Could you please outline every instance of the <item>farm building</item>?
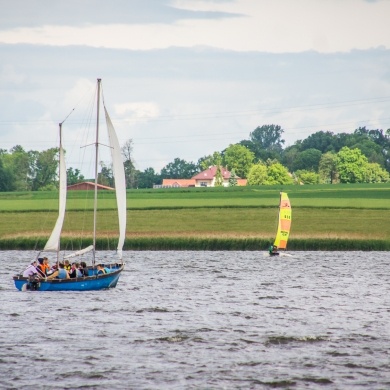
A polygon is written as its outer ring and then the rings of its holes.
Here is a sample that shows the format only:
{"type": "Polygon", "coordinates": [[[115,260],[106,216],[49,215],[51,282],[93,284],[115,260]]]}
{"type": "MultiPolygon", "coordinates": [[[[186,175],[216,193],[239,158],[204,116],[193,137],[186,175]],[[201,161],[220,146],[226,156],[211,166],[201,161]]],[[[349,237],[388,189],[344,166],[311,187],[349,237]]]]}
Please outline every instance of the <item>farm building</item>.
{"type": "MultiPolygon", "coordinates": [[[[81,182],[71,185],[70,184],[67,188],[68,191],[77,190],[94,190],[95,188],[95,183],[93,182],[81,182]]],[[[106,186],[99,184],[97,184],[97,189],[100,190],[114,190],[114,188],[106,186]]]]}

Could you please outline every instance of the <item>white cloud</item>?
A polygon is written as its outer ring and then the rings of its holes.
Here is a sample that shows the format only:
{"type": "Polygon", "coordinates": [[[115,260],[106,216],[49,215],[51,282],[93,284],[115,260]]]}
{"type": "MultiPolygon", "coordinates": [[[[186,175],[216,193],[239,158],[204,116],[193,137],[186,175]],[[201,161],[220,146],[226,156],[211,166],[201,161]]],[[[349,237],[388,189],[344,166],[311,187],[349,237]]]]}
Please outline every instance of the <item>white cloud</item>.
{"type": "Polygon", "coordinates": [[[171,24],[162,23],[140,24],[91,24],[81,27],[43,25],[39,27],[19,28],[0,31],[0,42],[11,44],[24,43],[63,46],[76,44],[98,47],[140,50],[162,49],[173,46],[185,47],[208,46],[227,50],[244,51],[263,51],[272,53],[297,52],[312,50],[325,53],[338,52],[346,52],[352,49],[366,49],[380,47],[390,48],[390,37],[388,25],[388,16],[390,12],[390,2],[386,1],[371,3],[361,0],[295,0],[278,0],[268,1],[238,0],[229,2],[187,1],[178,1],[174,4],[183,9],[195,11],[218,11],[238,15],[237,17],[193,19],[183,19],[171,24]]]}
{"type": "MultiPolygon", "coordinates": [[[[121,144],[130,138],[134,140],[134,156],[138,168],[154,167],[157,171],[177,157],[191,161],[245,139],[258,126],[277,123],[285,130],[284,137],[288,145],[318,130],[352,131],[360,125],[385,129],[390,128],[390,115],[386,114],[390,96],[389,66],[390,60],[390,39],[387,19],[390,14],[390,1],[369,2],[362,0],[223,0],[195,1],[183,0],[169,3],[181,9],[170,8],[167,1],[154,0],[153,5],[164,3],[157,11],[147,2],[142,2],[142,15],[135,9],[127,25],[124,17],[96,15],[86,23],[80,13],[74,24],[61,17],[51,18],[49,13],[28,23],[28,15],[14,21],[7,16],[7,26],[21,26],[13,29],[0,26],[0,84],[0,138],[2,147],[6,148],[21,144],[28,150],[43,150],[57,145],[58,124],[72,111],[64,126],[64,139],[70,166],[77,167],[85,149],[79,147],[95,141],[80,140],[82,118],[77,109],[94,94],[96,76],[103,78],[105,100],[121,144]],[[384,48],[376,50],[364,50],[380,46],[384,48]],[[56,19],[57,25],[46,24],[56,19]],[[149,10],[156,11],[149,19],[149,10]]],[[[73,0],[74,12],[78,12],[77,1],[73,0]]],[[[24,10],[27,14],[30,2],[26,1],[24,10]]],[[[122,2],[133,9],[134,2],[122,2]]]]}
{"type": "Polygon", "coordinates": [[[120,116],[124,117],[128,120],[133,122],[135,120],[150,119],[158,117],[160,114],[160,112],[158,104],[151,102],[133,102],[127,103],[116,104],[114,108],[116,113],[120,116]]]}
{"type": "Polygon", "coordinates": [[[4,64],[0,69],[0,84],[4,86],[4,85],[9,84],[14,84],[19,85],[23,83],[26,79],[26,75],[17,71],[16,67],[12,64],[4,64]]]}

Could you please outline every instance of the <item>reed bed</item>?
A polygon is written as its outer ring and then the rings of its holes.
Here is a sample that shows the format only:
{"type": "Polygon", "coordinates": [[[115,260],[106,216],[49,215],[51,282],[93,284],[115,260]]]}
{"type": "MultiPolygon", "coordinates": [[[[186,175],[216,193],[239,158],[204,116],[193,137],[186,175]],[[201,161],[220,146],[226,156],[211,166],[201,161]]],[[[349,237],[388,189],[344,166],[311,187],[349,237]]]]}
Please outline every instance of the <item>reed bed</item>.
{"type": "MultiPolygon", "coordinates": [[[[245,251],[267,251],[272,239],[245,238],[241,237],[235,238],[223,238],[213,237],[209,238],[201,237],[135,237],[125,240],[124,251],[142,251],[146,250],[157,251],[184,250],[193,251],[203,250],[212,251],[224,251],[228,250],[245,251]]],[[[307,250],[312,251],[390,251],[390,240],[362,240],[332,239],[291,239],[289,243],[288,251],[303,251],[307,250]]],[[[38,250],[43,248],[46,242],[46,238],[19,237],[10,239],[0,239],[0,250],[38,250]]],[[[115,251],[115,240],[108,242],[102,238],[96,241],[96,248],[99,250],[115,251]]],[[[61,249],[68,252],[76,250],[81,248],[74,246],[75,242],[65,237],[62,241],[61,249]]],[[[89,245],[93,241],[86,239],[85,246],[89,245]]]]}

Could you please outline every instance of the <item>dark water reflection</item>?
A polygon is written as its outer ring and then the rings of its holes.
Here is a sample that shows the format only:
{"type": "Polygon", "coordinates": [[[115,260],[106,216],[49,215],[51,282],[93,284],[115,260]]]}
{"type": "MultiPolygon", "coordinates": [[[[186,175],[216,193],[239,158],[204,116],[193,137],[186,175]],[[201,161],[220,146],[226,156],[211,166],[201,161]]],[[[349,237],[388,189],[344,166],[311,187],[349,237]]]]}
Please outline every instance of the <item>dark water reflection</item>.
{"type": "Polygon", "coordinates": [[[346,389],[351,388],[390,389],[390,254],[385,252],[295,252],[293,257],[269,258],[254,252],[125,252],[126,268],[116,289],[94,292],[20,292],[15,289],[11,278],[15,271],[23,268],[34,255],[30,252],[2,251],[0,255],[2,269],[0,283],[0,388],[31,388],[174,389],[319,388],[346,389]]]}

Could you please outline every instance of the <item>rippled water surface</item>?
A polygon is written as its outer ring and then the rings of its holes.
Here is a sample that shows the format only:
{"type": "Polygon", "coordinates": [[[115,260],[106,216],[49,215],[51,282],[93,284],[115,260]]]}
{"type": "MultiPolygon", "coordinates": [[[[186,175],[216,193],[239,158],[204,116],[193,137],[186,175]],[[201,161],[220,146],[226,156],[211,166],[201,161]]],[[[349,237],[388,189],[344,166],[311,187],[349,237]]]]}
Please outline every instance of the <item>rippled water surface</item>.
{"type": "Polygon", "coordinates": [[[49,389],[55,388],[150,389],[268,389],[273,388],[390,389],[390,254],[385,252],[292,252],[293,257],[268,258],[257,252],[125,252],[126,267],[115,289],[93,292],[18,292],[13,285],[12,275],[25,267],[35,255],[31,252],[2,251],[0,257],[2,270],[0,278],[0,388],[49,389]]]}

